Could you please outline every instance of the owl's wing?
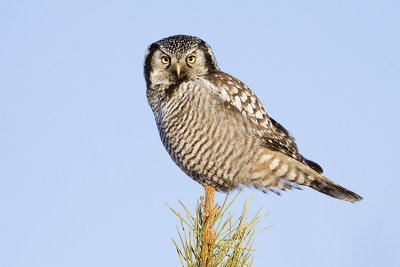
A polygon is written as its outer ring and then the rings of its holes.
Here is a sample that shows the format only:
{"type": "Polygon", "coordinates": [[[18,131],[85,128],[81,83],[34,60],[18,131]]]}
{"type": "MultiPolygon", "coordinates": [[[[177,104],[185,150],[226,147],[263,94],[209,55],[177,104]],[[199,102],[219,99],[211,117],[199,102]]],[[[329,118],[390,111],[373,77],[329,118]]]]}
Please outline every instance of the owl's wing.
{"type": "Polygon", "coordinates": [[[211,89],[215,91],[224,101],[228,105],[233,109],[241,113],[252,125],[257,135],[264,140],[264,145],[269,149],[281,152],[289,156],[306,164],[319,173],[323,172],[322,168],[316,163],[305,158],[299,153],[295,140],[286,129],[273,119],[269,117],[261,103],[252,91],[243,83],[239,80],[225,73],[220,72],[207,75],[203,79],[211,89]]]}
{"type": "MultiPolygon", "coordinates": [[[[280,149],[276,149],[288,155],[301,161],[306,164],[319,173],[322,173],[323,171],[322,167],[318,164],[312,161],[307,159],[298,152],[298,149],[293,136],[281,125],[276,121],[273,118],[269,117],[271,121],[273,126],[276,128],[278,136],[279,136],[279,140],[284,140],[287,142],[283,142],[283,146],[288,149],[291,154],[286,153],[280,149]]],[[[270,137],[266,137],[268,141],[270,137]]],[[[283,141],[279,141],[279,145],[281,142],[283,141]]]]}

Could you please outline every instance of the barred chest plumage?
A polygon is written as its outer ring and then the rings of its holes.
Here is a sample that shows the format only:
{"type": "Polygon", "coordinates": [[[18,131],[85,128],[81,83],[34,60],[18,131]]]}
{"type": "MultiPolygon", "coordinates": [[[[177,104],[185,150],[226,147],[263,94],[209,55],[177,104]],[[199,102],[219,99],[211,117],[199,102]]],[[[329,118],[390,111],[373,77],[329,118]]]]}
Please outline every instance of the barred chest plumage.
{"type": "Polygon", "coordinates": [[[247,126],[237,115],[225,106],[222,100],[216,96],[215,92],[205,86],[201,86],[201,80],[182,83],[163,96],[154,110],[157,124],[162,142],[173,160],[185,173],[198,182],[212,185],[218,190],[226,191],[231,185],[237,186],[235,181],[243,181],[250,171],[249,167],[253,148],[257,141],[257,137],[252,138],[247,126]]]}

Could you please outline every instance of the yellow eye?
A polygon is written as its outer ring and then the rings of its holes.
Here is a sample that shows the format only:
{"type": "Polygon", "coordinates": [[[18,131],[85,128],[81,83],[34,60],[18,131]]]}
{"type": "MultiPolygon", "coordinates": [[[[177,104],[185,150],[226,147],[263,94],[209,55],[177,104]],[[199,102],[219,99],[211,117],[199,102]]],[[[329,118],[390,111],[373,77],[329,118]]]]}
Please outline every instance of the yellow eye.
{"type": "Polygon", "coordinates": [[[196,57],[194,56],[188,56],[186,59],[187,63],[193,64],[196,60],[196,57]]]}
{"type": "Polygon", "coordinates": [[[162,56],[161,58],[161,62],[164,64],[166,64],[170,63],[170,58],[167,56],[162,56]]]}

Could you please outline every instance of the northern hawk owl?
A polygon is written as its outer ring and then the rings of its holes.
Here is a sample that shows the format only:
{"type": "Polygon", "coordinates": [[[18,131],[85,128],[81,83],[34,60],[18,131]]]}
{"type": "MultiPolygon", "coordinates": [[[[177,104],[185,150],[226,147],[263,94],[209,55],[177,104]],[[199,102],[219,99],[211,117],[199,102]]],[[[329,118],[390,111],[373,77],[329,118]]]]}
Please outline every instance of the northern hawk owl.
{"type": "Polygon", "coordinates": [[[303,157],[299,152],[294,139],[285,128],[269,116],[256,96],[242,81],[220,70],[210,46],[202,40],[194,36],[176,35],[158,41],[150,45],[145,55],[144,72],[147,85],[147,98],[154,114],[162,142],[174,162],[189,176],[203,185],[209,185],[222,192],[241,185],[252,186],[265,192],[269,190],[279,194],[282,190],[299,187],[298,185],[308,186],[329,196],[352,202],[360,201],[362,197],[322,176],[323,170],[318,164],[303,157]]]}

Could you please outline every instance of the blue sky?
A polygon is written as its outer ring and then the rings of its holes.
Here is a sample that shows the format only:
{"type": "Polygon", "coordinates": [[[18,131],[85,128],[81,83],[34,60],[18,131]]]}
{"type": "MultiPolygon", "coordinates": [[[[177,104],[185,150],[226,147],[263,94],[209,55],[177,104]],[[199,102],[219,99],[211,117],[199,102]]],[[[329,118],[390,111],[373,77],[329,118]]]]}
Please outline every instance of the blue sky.
{"type": "MultiPolygon", "coordinates": [[[[246,188],[232,212],[239,215],[241,203],[254,194],[250,213],[261,207],[270,212],[263,224],[275,226],[259,234],[256,240],[254,266],[399,266],[400,236],[398,151],[400,83],[400,6],[398,1],[343,1],[164,1],[2,1],[0,5],[0,267],[65,266],[178,266],[179,260],[170,238],[175,237],[177,220],[163,202],[178,208],[178,198],[192,208],[203,191],[201,186],[187,177],[172,162],[161,144],[151,111],[147,103],[143,74],[143,57],[148,44],[167,36],[181,33],[199,36],[211,45],[221,68],[245,82],[258,96],[269,114],[293,133],[302,154],[323,166],[327,177],[363,196],[363,202],[353,204],[333,199],[307,188],[277,196],[246,188]]],[[[225,195],[217,193],[217,201],[221,202],[225,195]]]]}

